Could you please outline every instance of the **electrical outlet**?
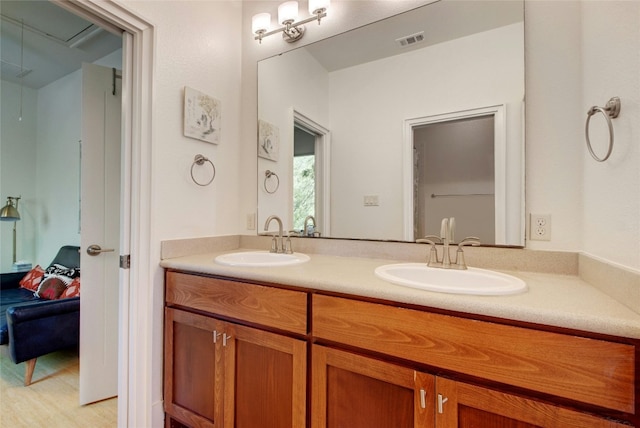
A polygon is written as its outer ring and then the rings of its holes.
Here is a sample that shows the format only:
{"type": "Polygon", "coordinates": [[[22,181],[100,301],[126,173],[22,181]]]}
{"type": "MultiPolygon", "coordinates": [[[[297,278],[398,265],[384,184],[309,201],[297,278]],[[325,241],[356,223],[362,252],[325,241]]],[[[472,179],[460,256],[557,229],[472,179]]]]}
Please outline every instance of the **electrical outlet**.
{"type": "Polygon", "coordinates": [[[246,229],[249,230],[255,230],[256,228],[256,217],[255,213],[251,213],[246,215],[246,229]]]}
{"type": "Polygon", "coordinates": [[[530,214],[530,231],[529,236],[531,240],[546,241],[551,241],[551,214],[530,214]]]}

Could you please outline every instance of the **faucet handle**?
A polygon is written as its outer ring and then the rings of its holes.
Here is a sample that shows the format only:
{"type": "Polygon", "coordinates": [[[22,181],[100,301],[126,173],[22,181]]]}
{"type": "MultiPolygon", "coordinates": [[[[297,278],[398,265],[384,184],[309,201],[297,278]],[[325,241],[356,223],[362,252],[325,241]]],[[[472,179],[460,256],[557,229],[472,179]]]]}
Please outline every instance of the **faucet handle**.
{"type": "Polygon", "coordinates": [[[277,253],[278,251],[278,241],[276,236],[274,235],[272,236],[270,252],[273,253],[277,253]]]}
{"type": "Polygon", "coordinates": [[[285,240],[285,245],[284,252],[287,254],[293,254],[292,243],[290,238],[288,234],[285,240]]]}
{"type": "Polygon", "coordinates": [[[415,243],[424,243],[429,244],[433,246],[437,243],[441,243],[442,242],[441,238],[435,235],[428,235],[423,238],[420,239],[416,239],[415,243]],[[434,240],[436,240],[439,242],[434,242],[434,240]]]}
{"type": "Polygon", "coordinates": [[[440,237],[433,235],[429,235],[421,239],[417,239],[415,243],[425,243],[431,246],[427,260],[427,266],[432,267],[436,266],[440,263],[438,260],[437,251],[435,246],[436,244],[435,240],[441,241],[440,237]]]}
{"type": "Polygon", "coordinates": [[[477,246],[481,245],[480,239],[477,237],[465,237],[458,245],[459,249],[464,246],[477,246]]]}
{"type": "Polygon", "coordinates": [[[457,269],[464,270],[468,269],[466,263],[462,246],[477,246],[481,245],[479,238],[475,237],[465,237],[458,245],[458,249],[456,253],[456,260],[454,266],[457,269]]]}

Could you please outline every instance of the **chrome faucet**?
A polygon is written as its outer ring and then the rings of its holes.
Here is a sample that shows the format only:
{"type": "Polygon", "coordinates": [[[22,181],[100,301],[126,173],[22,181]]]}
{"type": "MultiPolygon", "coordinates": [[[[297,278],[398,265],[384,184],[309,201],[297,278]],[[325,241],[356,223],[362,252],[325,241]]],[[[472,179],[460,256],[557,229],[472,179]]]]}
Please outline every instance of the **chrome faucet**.
{"type": "Polygon", "coordinates": [[[311,215],[309,215],[305,218],[304,223],[304,227],[302,235],[305,236],[309,237],[313,237],[316,229],[316,222],[315,218],[311,215]],[[311,233],[309,233],[308,224],[310,220],[312,224],[312,229],[311,233]]]}
{"type": "Polygon", "coordinates": [[[275,253],[286,253],[290,254],[293,252],[291,248],[291,241],[288,235],[287,238],[286,247],[283,241],[283,225],[281,220],[277,215],[272,215],[265,221],[264,231],[268,231],[269,226],[272,220],[275,220],[278,224],[278,236],[273,236],[271,244],[270,252],[275,253]]]}
{"type": "Polygon", "coordinates": [[[426,243],[431,246],[427,260],[427,266],[448,269],[459,269],[463,270],[467,268],[464,257],[463,246],[478,246],[481,244],[479,238],[475,237],[468,237],[464,239],[458,244],[458,248],[456,254],[455,262],[451,263],[450,250],[450,244],[454,243],[455,223],[455,218],[444,218],[441,223],[441,229],[440,236],[429,235],[424,238],[416,240],[416,243],[426,243]],[[438,253],[436,248],[436,244],[443,244],[443,253],[441,261],[438,257],[438,253]]]}

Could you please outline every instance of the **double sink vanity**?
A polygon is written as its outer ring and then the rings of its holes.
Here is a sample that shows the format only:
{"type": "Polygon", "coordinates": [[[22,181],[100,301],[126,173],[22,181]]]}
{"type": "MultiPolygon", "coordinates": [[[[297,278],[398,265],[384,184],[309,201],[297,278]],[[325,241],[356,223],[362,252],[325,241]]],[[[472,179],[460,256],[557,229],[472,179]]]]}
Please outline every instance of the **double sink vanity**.
{"type": "Polygon", "coordinates": [[[234,236],[163,243],[163,266],[166,270],[165,347],[165,407],[167,426],[240,427],[494,427],[622,427],[639,425],[638,405],[640,345],[640,315],[578,276],[579,254],[525,251],[508,253],[499,248],[466,248],[469,270],[426,268],[426,246],[405,243],[294,239],[294,254],[271,254],[267,237],[234,236]]]}

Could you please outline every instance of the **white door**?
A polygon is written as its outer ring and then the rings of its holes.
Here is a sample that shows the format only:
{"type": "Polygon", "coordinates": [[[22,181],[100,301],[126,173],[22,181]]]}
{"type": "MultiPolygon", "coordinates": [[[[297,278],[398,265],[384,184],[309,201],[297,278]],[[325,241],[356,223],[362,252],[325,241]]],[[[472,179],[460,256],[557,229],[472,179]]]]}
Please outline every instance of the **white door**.
{"type": "Polygon", "coordinates": [[[116,396],[118,387],[118,330],[119,272],[121,177],[121,79],[114,78],[112,69],[90,64],[83,64],[82,112],[81,193],[81,259],[82,281],[80,321],[80,404],[86,404],[116,396]],[[92,246],[96,249],[93,256],[86,251],[92,246]],[[115,79],[116,85],[116,95],[112,94],[115,79]]]}

